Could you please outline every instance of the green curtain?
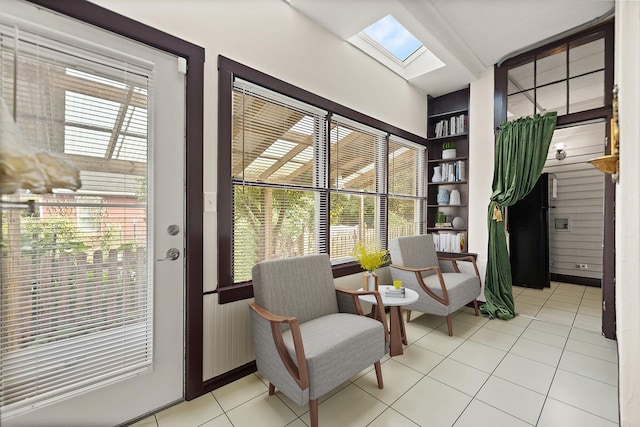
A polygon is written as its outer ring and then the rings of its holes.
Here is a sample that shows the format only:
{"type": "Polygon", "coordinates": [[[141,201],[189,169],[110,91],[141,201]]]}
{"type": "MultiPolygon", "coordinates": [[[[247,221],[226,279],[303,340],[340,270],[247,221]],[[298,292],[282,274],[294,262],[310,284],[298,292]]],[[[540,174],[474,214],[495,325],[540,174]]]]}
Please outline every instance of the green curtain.
{"type": "Polygon", "coordinates": [[[495,150],[494,172],[491,199],[488,209],[488,227],[489,233],[488,258],[485,281],[485,291],[486,303],[481,306],[481,312],[491,318],[495,317],[506,320],[513,318],[515,313],[512,289],[512,278],[503,217],[504,208],[512,205],[524,197],[532,190],[540,176],[545,163],[550,143],[557,122],[557,112],[550,112],[542,116],[538,115],[504,123],[499,126],[495,150]]]}

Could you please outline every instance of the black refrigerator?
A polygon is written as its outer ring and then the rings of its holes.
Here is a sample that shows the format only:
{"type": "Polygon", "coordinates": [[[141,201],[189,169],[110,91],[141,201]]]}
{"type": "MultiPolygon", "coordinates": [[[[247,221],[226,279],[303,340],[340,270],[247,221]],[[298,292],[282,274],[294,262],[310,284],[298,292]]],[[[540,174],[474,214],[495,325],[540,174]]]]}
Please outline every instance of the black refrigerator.
{"type": "Polygon", "coordinates": [[[514,205],[508,208],[508,223],[510,259],[513,285],[541,289],[550,286],[549,255],[549,231],[548,227],[549,201],[549,174],[543,173],[530,193],[514,205]]]}

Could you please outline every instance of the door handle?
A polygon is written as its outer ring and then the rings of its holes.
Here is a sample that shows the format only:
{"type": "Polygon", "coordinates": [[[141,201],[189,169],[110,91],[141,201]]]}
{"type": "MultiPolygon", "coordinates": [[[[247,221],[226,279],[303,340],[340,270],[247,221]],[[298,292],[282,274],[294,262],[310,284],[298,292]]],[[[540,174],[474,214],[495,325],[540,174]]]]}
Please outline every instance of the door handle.
{"type": "Polygon", "coordinates": [[[178,259],[180,256],[180,251],[176,248],[171,248],[167,250],[165,258],[159,258],[155,260],[158,261],[164,261],[169,260],[173,261],[178,259]]]}

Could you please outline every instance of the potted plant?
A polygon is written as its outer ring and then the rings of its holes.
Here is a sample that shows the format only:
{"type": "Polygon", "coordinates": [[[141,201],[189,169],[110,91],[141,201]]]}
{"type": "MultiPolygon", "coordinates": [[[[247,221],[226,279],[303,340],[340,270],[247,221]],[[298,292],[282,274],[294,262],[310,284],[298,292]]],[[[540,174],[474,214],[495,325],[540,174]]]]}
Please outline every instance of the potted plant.
{"type": "Polygon", "coordinates": [[[456,153],[455,144],[452,140],[447,142],[442,143],[442,159],[449,159],[454,158],[456,157],[456,153]]]}
{"type": "Polygon", "coordinates": [[[375,271],[389,262],[389,252],[381,248],[379,244],[374,245],[370,244],[368,245],[362,242],[360,242],[355,245],[352,255],[356,258],[362,269],[366,270],[367,272],[363,274],[363,290],[367,291],[378,290],[378,277],[375,271]]]}

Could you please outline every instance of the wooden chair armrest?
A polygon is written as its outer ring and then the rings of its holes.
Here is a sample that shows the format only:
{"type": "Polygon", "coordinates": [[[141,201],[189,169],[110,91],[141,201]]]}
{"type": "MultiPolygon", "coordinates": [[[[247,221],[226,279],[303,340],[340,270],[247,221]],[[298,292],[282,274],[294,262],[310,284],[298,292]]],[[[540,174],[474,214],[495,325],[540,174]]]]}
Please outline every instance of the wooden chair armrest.
{"type": "Polygon", "coordinates": [[[430,267],[414,268],[391,264],[389,267],[411,272],[415,273],[418,283],[424,292],[432,298],[444,305],[449,305],[449,301],[447,289],[442,275],[441,269],[438,267],[430,267]],[[439,279],[443,295],[443,297],[441,297],[428,288],[424,281],[421,273],[427,271],[435,271],[439,279]]]}
{"type": "Polygon", "coordinates": [[[297,318],[280,316],[273,313],[258,304],[254,302],[249,304],[250,308],[257,314],[270,323],[275,346],[282,361],[285,366],[298,385],[303,390],[309,387],[309,378],[308,369],[300,328],[297,318]],[[289,354],[285,346],[280,324],[288,324],[292,335],[297,366],[289,354]]]}
{"type": "Polygon", "coordinates": [[[339,292],[348,295],[350,295],[353,299],[356,310],[359,315],[365,315],[361,307],[359,296],[369,295],[373,295],[376,300],[375,308],[376,312],[375,318],[383,324],[385,333],[385,342],[389,342],[389,331],[386,318],[383,307],[384,307],[380,294],[376,291],[359,291],[349,290],[341,288],[336,288],[336,292],[339,292]]]}
{"type": "Polygon", "coordinates": [[[475,273],[480,279],[480,288],[481,286],[481,280],[478,268],[476,262],[475,257],[466,255],[468,256],[460,256],[452,258],[451,256],[445,257],[438,257],[439,260],[444,261],[451,261],[454,268],[456,272],[461,273],[457,264],[457,261],[471,262],[473,266],[475,273]]]}

